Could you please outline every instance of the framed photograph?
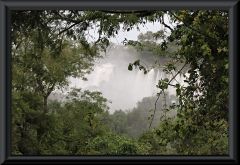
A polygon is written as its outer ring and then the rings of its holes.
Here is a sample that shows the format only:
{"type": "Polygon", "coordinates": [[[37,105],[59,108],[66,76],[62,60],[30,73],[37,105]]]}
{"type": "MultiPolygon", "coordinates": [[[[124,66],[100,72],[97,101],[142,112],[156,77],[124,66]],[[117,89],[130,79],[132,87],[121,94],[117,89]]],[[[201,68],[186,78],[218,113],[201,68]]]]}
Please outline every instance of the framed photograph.
{"type": "Polygon", "coordinates": [[[238,106],[237,102],[238,76],[237,62],[239,50],[238,26],[239,20],[239,0],[161,0],[139,1],[131,0],[127,1],[109,0],[66,0],[52,1],[0,0],[0,164],[76,164],[81,163],[118,164],[123,163],[154,164],[158,163],[169,164],[238,164],[238,106]]]}

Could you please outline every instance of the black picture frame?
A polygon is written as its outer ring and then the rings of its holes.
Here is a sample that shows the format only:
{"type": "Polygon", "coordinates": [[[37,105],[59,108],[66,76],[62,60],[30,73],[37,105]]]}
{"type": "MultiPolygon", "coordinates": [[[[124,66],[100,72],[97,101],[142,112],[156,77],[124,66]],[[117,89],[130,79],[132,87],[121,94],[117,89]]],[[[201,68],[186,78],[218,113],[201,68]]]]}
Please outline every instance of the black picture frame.
{"type": "Polygon", "coordinates": [[[131,163],[132,162],[139,164],[161,163],[166,164],[198,164],[202,163],[217,164],[238,164],[238,131],[237,116],[238,118],[237,93],[238,75],[237,62],[239,42],[238,36],[239,10],[239,0],[149,0],[142,1],[130,0],[126,1],[114,0],[60,0],[56,1],[52,0],[0,0],[0,164],[37,164],[44,163],[49,164],[53,163],[58,164],[68,164],[89,163],[118,164],[124,161],[131,163]],[[11,142],[11,68],[10,26],[11,20],[10,16],[11,10],[51,10],[61,9],[82,10],[116,10],[116,9],[167,10],[191,9],[228,10],[229,12],[229,108],[229,155],[223,156],[170,156],[11,156],[11,150],[10,146],[11,142]]]}

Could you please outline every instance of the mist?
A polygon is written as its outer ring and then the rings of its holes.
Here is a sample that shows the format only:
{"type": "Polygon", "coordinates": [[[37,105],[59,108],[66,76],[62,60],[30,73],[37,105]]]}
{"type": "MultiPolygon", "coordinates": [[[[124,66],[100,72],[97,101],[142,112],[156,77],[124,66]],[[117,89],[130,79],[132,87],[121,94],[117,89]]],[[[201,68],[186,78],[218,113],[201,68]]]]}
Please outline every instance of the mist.
{"type": "MultiPolygon", "coordinates": [[[[155,69],[151,69],[147,74],[142,73],[144,71],[134,67],[132,71],[128,71],[128,65],[139,59],[143,61],[146,65],[151,66],[156,59],[152,56],[146,57],[141,56],[137,51],[130,47],[125,47],[118,45],[113,45],[107,52],[104,56],[104,58],[96,61],[93,72],[85,76],[89,81],[84,81],[78,78],[69,77],[69,88],[75,87],[78,88],[82,88],[83,90],[98,91],[102,92],[103,96],[109,100],[108,106],[110,107],[110,111],[111,115],[116,110],[130,110],[136,107],[138,101],[140,101],[145,97],[156,95],[161,90],[156,87],[158,80],[166,78],[172,79],[170,78],[173,76],[165,74],[162,70],[155,69]]],[[[169,86],[168,92],[175,95],[175,90],[173,87],[169,86]]],[[[177,80],[182,83],[183,79],[181,76],[177,76],[177,80]]]]}

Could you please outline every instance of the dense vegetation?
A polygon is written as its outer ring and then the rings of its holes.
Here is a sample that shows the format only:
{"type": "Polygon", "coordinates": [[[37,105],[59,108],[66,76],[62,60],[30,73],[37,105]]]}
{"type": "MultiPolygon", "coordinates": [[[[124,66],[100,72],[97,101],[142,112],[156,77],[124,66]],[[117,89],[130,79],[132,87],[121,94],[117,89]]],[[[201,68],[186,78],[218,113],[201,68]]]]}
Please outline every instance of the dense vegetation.
{"type": "Polygon", "coordinates": [[[196,10],[181,10],[177,11],[48,11],[12,11],[12,155],[47,155],[62,154],[66,155],[87,154],[121,155],[142,154],[185,154],[189,155],[198,154],[210,155],[215,154],[228,154],[228,13],[224,11],[196,10]],[[68,85],[67,78],[71,76],[86,79],[86,75],[93,71],[94,61],[99,58],[105,58],[99,53],[106,50],[110,43],[110,37],[115,37],[120,29],[130,31],[134,28],[147,23],[161,24],[166,28],[155,33],[149,32],[138,36],[138,42],[126,39],[122,42],[126,46],[136,49],[144,58],[131,61],[127,69],[131,71],[135,65],[147,75],[150,68],[163,68],[167,74],[182,74],[187,71],[190,75],[186,79],[187,86],[173,85],[171,79],[163,79],[158,82],[159,93],[155,96],[147,97],[138,102],[136,108],[129,111],[117,110],[112,114],[108,113],[107,99],[99,92],[82,91],[81,89],[72,89],[64,102],[49,99],[49,95],[55,90],[64,90],[68,85]],[[93,28],[97,25],[99,37],[90,43],[88,30],[93,28]],[[176,88],[176,96],[167,95],[166,91],[169,86],[176,88]],[[143,62],[147,59],[155,60],[151,66],[145,66],[143,62]],[[167,15],[174,26],[165,24],[167,15]],[[162,59],[169,59],[162,64],[162,59]],[[172,98],[177,102],[171,102],[172,98]],[[170,34],[164,32],[169,30],[170,34]]]}

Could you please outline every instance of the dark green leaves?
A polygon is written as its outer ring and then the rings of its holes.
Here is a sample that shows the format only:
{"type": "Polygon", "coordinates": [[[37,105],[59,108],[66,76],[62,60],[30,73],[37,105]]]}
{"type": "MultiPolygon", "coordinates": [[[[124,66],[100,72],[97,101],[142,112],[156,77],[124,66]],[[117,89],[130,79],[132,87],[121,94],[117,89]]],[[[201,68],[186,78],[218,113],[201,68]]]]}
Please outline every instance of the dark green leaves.
{"type": "Polygon", "coordinates": [[[165,80],[159,80],[158,83],[157,87],[163,90],[168,88],[168,83],[165,83],[169,81],[168,78],[163,79],[165,80]]]}
{"type": "Polygon", "coordinates": [[[170,80],[167,78],[165,78],[164,81],[167,82],[170,80]]]}
{"type": "Polygon", "coordinates": [[[146,74],[147,74],[148,71],[147,70],[143,65],[140,65],[140,60],[137,60],[133,63],[129,63],[128,68],[128,70],[132,71],[133,67],[133,64],[136,68],[138,65],[139,69],[139,70],[143,70],[145,75],[146,74]]]}
{"type": "Polygon", "coordinates": [[[128,67],[128,70],[132,71],[132,64],[130,63],[128,67]]]}
{"type": "Polygon", "coordinates": [[[140,60],[136,60],[133,64],[136,66],[139,66],[140,64],[140,60]]]}
{"type": "Polygon", "coordinates": [[[228,69],[228,62],[225,66],[225,69],[228,69]]]}
{"type": "Polygon", "coordinates": [[[139,66],[139,68],[140,70],[144,68],[144,67],[140,65],[140,60],[137,60],[133,63],[129,63],[128,70],[130,70],[131,71],[134,64],[135,67],[139,66]]]}

